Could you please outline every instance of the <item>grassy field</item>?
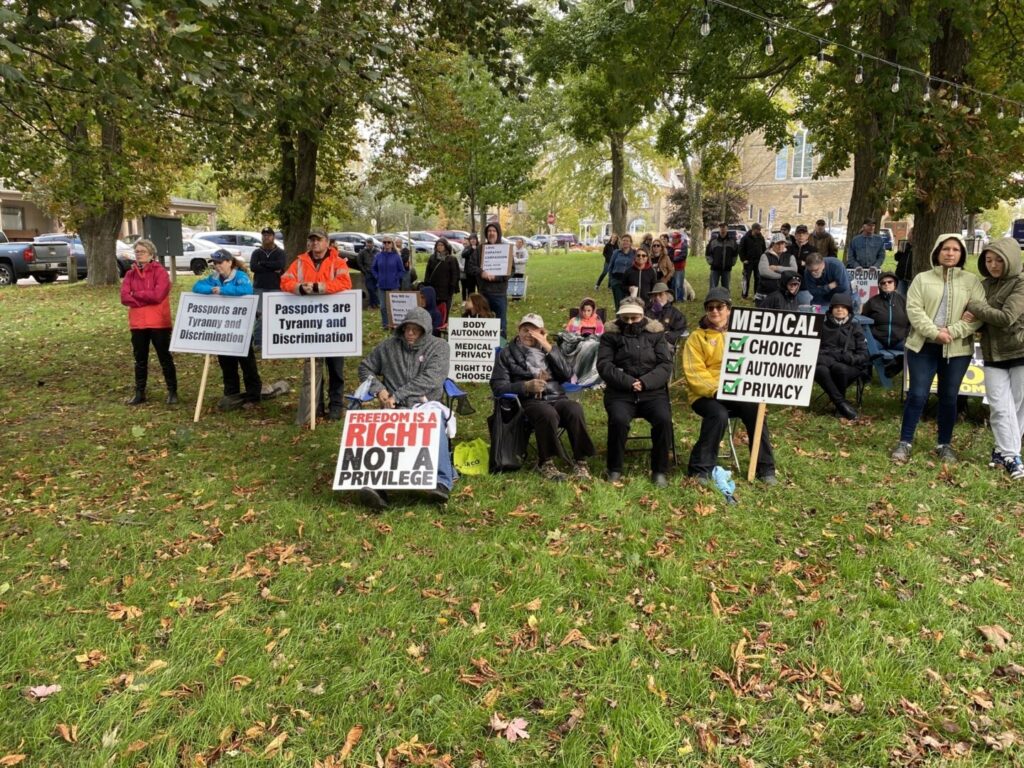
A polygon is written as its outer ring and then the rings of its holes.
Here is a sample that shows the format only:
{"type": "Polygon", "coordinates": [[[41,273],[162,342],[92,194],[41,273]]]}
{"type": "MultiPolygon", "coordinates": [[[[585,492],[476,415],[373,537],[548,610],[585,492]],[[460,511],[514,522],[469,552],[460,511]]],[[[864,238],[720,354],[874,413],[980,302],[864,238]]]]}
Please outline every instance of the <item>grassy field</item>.
{"type": "MultiPolygon", "coordinates": [[[[678,387],[671,396],[682,462],[665,491],[649,485],[645,457],[637,453],[625,483],[545,484],[532,472],[462,479],[447,508],[410,505],[373,517],[329,489],[341,427],[326,424],[312,433],[294,426],[295,393],[246,411],[190,419],[201,370],[200,357],[178,355],[182,405],[122,406],[133,385],[127,318],[114,290],[57,284],[0,291],[0,441],[4,454],[0,491],[0,766],[244,766],[741,766],[1020,765],[1023,759],[1022,489],[985,465],[992,439],[983,423],[958,424],[955,441],[963,463],[947,470],[929,460],[935,422],[922,423],[911,464],[894,469],[886,458],[898,432],[900,397],[869,386],[858,423],[841,424],[826,407],[768,410],[781,483],[771,489],[739,482],[737,506],[686,480],[682,468],[699,426],[678,387]]],[[[533,255],[528,299],[511,306],[510,317],[539,310],[552,326],[594,286],[600,254],[533,255]]],[[[476,416],[460,420],[460,438],[483,436],[487,395],[475,388],[476,416]]],[[[603,452],[606,422],[598,393],[585,399],[591,431],[603,452]]],[[[263,380],[298,379],[298,362],[260,362],[263,380]]],[[[691,263],[691,278],[703,297],[707,267],[691,263]]],[[[208,403],[220,393],[216,365],[208,403]]],[[[684,308],[693,324],[701,310],[692,302],[684,308]]]]}

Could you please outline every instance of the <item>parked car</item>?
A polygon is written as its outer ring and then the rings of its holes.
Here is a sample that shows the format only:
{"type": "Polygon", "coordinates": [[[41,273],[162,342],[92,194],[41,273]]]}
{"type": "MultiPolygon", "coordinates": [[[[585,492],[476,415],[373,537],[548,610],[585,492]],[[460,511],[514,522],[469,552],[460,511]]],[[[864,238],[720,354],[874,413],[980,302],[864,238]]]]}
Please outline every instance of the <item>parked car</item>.
{"type": "Polygon", "coordinates": [[[747,233],[748,229],[747,225],[743,224],[731,224],[727,226],[728,231],[734,232],[736,236],[737,241],[743,237],[747,233]]]}
{"type": "Polygon", "coordinates": [[[0,287],[11,286],[21,279],[31,276],[41,283],[53,282],[62,268],[66,273],[70,247],[67,243],[58,241],[46,243],[7,242],[4,236],[4,241],[0,246],[0,287]]]}
{"type": "Polygon", "coordinates": [[[450,229],[448,230],[429,230],[430,234],[433,234],[438,237],[444,237],[450,242],[459,244],[465,246],[470,234],[469,232],[462,230],[456,230],[450,229]]]}
{"type": "MultiPolygon", "coordinates": [[[[974,253],[979,253],[989,244],[990,239],[986,232],[979,228],[974,229],[974,244],[973,242],[974,253]]],[[[968,230],[964,229],[960,232],[965,240],[969,240],[968,230]]]]}
{"type": "MultiPolygon", "coordinates": [[[[84,244],[78,235],[66,233],[51,233],[35,237],[33,242],[42,244],[49,243],[66,243],[70,248],[72,253],[75,257],[77,270],[77,278],[82,279],[87,277],[87,262],[84,244]]],[[[116,240],[116,252],[119,276],[123,277],[132,264],[133,258],[131,251],[131,246],[120,240],[116,240]]],[[[67,274],[66,265],[57,272],[41,272],[33,274],[33,278],[40,283],[47,283],[54,282],[59,274],[67,274]]]]}
{"type": "Polygon", "coordinates": [[[379,237],[359,232],[333,232],[329,234],[329,238],[334,239],[337,243],[350,245],[352,253],[356,253],[363,248],[367,240],[372,240],[377,248],[381,248],[381,244],[379,237]]]}
{"type": "MultiPolygon", "coordinates": [[[[415,243],[425,243],[430,244],[430,252],[433,252],[434,245],[440,237],[431,232],[427,231],[412,231],[407,233],[415,243]]],[[[463,244],[458,242],[449,240],[453,253],[456,255],[460,254],[463,249],[463,244]]]]}
{"type": "Polygon", "coordinates": [[[239,250],[235,248],[215,245],[203,240],[192,239],[183,241],[183,254],[176,257],[175,262],[175,271],[189,271],[196,275],[201,275],[208,269],[213,251],[224,249],[237,258],[243,260],[239,250]]]}
{"type": "MultiPolygon", "coordinates": [[[[233,252],[237,251],[241,260],[248,263],[252,253],[255,249],[261,247],[262,238],[260,233],[251,231],[216,231],[200,233],[194,236],[193,241],[203,241],[212,244],[216,247],[223,247],[233,252]]],[[[283,243],[276,241],[277,246],[283,248],[283,243]]]]}
{"type": "Polygon", "coordinates": [[[1024,219],[1016,219],[1012,222],[1010,231],[1006,234],[1016,239],[1023,249],[1024,247],[1024,219]]]}
{"type": "Polygon", "coordinates": [[[526,248],[529,249],[537,249],[542,247],[542,243],[536,239],[525,235],[509,235],[510,238],[515,238],[522,239],[526,248]]]}
{"type": "Polygon", "coordinates": [[[846,229],[842,227],[832,227],[827,230],[832,236],[838,249],[844,249],[845,245],[846,229]]]}

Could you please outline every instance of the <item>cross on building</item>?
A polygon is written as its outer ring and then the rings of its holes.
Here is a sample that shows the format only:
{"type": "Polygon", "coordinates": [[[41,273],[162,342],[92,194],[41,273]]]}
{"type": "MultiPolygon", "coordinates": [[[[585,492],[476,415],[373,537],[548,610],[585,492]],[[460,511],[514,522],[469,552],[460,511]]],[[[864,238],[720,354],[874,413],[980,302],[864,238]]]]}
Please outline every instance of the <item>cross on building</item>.
{"type": "Polygon", "coordinates": [[[798,207],[797,212],[798,214],[802,213],[802,206],[803,200],[809,198],[809,195],[804,194],[801,186],[798,193],[792,197],[798,201],[798,207]]]}

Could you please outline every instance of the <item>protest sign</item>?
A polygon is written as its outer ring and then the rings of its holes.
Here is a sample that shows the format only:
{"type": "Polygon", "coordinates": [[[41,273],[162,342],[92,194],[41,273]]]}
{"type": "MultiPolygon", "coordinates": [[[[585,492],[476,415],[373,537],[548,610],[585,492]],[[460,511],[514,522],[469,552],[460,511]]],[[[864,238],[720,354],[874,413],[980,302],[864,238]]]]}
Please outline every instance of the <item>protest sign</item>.
{"type": "Polygon", "coordinates": [[[500,320],[496,318],[479,319],[461,318],[450,318],[448,328],[448,341],[450,348],[450,364],[448,378],[458,382],[489,382],[495,359],[495,350],[500,344],[500,320]]]}
{"type": "Polygon", "coordinates": [[[512,244],[495,243],[482,245],[482,253],[481,270],[497,277],[512,275],[513,253],[513,248],[512,244]]]}
{"type": "Polygon", "coordinates": [[[406,315],[410,310],[419,306],[419,292],[415,291],[386,291],[385,295],[389,326],[393,328],[396,327],[402,323],[406,315]]]}
{"type": "MultiPolygon", "coordinates": [[[[971,361],[960,385],[958,396],[975,397],[980,397],[987,400],[987,396],[985,388],[985,374],[983,356],[980,344],[975,343],[971,361]]],[[[904,359],[904,370],[903,385],[904,393],[909,392],[909,374],[906,361],[904,359]]],[[[936,374],[931,383],[930,394],[938,394],[938,378],[936,374]]]]}
{"type": "Polygon", "coordinates": [[[346,414],[333,486],[334,490],[356,490],[366,487],[377,489],[434,489],[437,485],[437,471],[441,431],[445,428],[441,414],[434,409],[414,409],[410,410],[350,410],[346,414]]]}
{"type": "Polygon", "coordinates": [[[517,300],[525,298],[527,287],[527,281],[528,279],[525,275],[520,277],[514,277],[510,278],[508,284],[507,295],[510,300],[517,300]]]}
{"type": "Polygon", "coordinates": [[[720,374],[718,399],[785,405],[809,406],[824,316],[807,313],[736,307],[731,312],[720,374]]]}
{"type": "Polygon", "coordinates": [[[350,290],[332,294],[302,296],[279,292],[270,292],[263,295],[263,339],[262,358],[269,359],[362,356],[362,292],[350,290]]]}
{"type": "Polygon", "coordinates": [[[876,267],[863,268],[859,267],[847,270],[851,288],[851,292],[855,307],[859,310],[868,300],[879,292],[878,281],[880,270],[876,267]]]}
{"type": "Polygon", "coordinates": [[[257,295],[237,296],[207,295],[192,293],[183,293],[180,297],[169,350],[175,352],[243,357],[248,355],[259,299],[257,295]]]}

